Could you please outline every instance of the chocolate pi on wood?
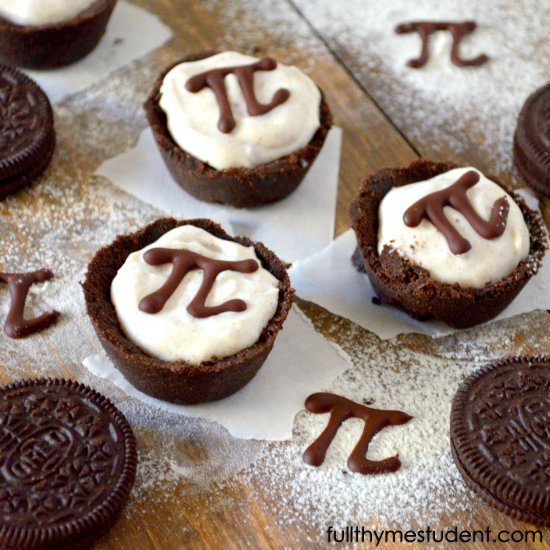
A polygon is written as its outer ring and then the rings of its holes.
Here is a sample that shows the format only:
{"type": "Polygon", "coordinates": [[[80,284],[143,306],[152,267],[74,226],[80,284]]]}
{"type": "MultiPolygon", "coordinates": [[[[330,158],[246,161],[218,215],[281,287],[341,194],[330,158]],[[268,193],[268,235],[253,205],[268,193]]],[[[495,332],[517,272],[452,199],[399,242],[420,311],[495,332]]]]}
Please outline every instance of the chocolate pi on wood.
{"type": "Polygon", "coordinates": [[[7,336],[16,339],[25,337],[45,329],[49,327],[55,323],[61,314],[56,311],[45,313],[33,319],[27,320],[24,317],[24,311],[26,299],[30,288],[33,284],[47,281],[53,278],[53,272],[43,269],[34,272],[26,273],[0,273],[0,282],[7,283],[11,301],[10,307],[4,327],[4,331],[7,336]]]}
{"type": "Polygon", "coordinates": [[[187,80],[185,87],[190,93],[196,93],[207,87],[211,88],[216,97],[220,113],[218,124],[218,129],[224,133],[229,133],[235,128],[236,124],[229,100],[224,80],[227,75],[234,74],[237,78],[244,97],[249,116],[259,116],[265,114],[286,101],[290,96],[290,92],[283,88],[276,91],[271,101],[267,104],[260,103],[256,97],[254,90],[254,72],[259,71],[273,71],[277,66],[277,62],[270,57],[266,57],[253,64],[212,69],[195,75],[187,80]]]}
{"type": "Polygon", "coordinates": [[[429,58],[429,41],[431,34],[440,31],[448,31],[452,34],[451,62],[460,67],[476,66],[484,63],[489,60],[486,55],[482,54],[472,59],[463,59],[460,55],[459,51],[461,40],[467,35],[471,33],[477,28],[477,24],[473,21],[457,22],[440,22],[419,21],[399,24],[395,29],[396,34],[406,34],[416,32],[418,33],[422,41],[421,53],[419,57],[408,61],[407,65],[412,68],[421,68],[426,64],[429,58]]]}
{"type": "Polygon", "coordinates": [[[330,413],[330,418],[327,426],[321,434],[306,450],[303,455],[303,462],[313,466],[319,466],[323,463],[328,449],[341,425],[350,418],[359,418],[365,423],[362,435],[350,456],[347,463],[349,469],[353,472],[366,475],[395,472],[400,468],[401,464],[398,455],[377,461],[367,459],[368,447],[374,436],[386,427],[401,425],[410,421],[413,417],[400,411],[374,409],[354,402],[341,396],[329,393],[315,393],[308,397],[305,403],[306,409],[315,414],[330,413]]]}
{"type": "Polygon", "coordinates": [[[467,190],[479,182],[480,176],[476,171],[469,171],[464,174],[452,185],[442,190],[427,195],[408,208],[403,215],[403,222],[409,227],[417,227],[424,218],[431,222],[445,237],[452,253],[456,255],[463,254],[472,248],[470,242],[461,235],[449,221],[445,215],[444,206],[450,206],[462,214],[477,233],[483,238],[487,240],[495,239],[503,234],[505,230],[509,209],[509,205],[506,197],[499,198],[493,205],[490,216],[488,221],[483,220],[474,209],[466,194],[467,190]]]}
{"type": "Polygon", "coordinates": [[[187,308],[188,312],[196,318],[204,318],[214,316],[226,312],[238,312],[245,311],[248,305],[242,300],[238,299],[230,300],[220,305],[209,307],[205,305],[206,300],[212,289],[218,275],[224,271],[234,271],[242,273],[253,273],[260,267],[255,260],[229,261],[224,261],[206,257],[192,251],[184,249],[154,248],[147,251],[143,257],[148,264],[157,266],[169,263],[173,263],[173,269],[165,284],[155,292],[143,298],[140,302],[138,307],[143,312],[153,314],[160,312],[188,273],[195,269],[203,270],[203,279],[201,287],[187,308]]]}

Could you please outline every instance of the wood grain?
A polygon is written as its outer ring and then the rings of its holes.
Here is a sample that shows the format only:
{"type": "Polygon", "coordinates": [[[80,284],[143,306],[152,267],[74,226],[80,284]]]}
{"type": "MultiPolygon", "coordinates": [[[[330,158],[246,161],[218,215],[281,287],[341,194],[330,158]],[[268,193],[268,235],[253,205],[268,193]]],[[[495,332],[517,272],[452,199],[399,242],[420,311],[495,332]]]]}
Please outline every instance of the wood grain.
{"type": "MultiPolygon", "coordinates": [[[[329,51],[321,39],[289,2],[202,1],[138,0],[134,2],[157,14],[174,30],[174,38],[163,48],[113,75],[113,85],[101,84],[55,107],[59,141],[55,161],[47,176],[49,182],[58,178],[63,199],[55,196],[48,185],[36,186],[1,208],[0,235],[11,237],[2,242],[17,242],[22,254],[32,254],[41,232],[32,226],[33,218],[56,227],[69,226],[72,230],[64,244],[76,264],[73,269],[84,269],[96,245],[86,242],[78,230],[108,224],[114,208],[125,208],[127,218],[124,223],[137,228],[156,215],[153,209],[146,212],[122,195],[114,204],[104,200],[94,186],[108,185],[94,180],[91,174],[100,162],[133,144],[145,123],[138,104],[144,99],[157,73],[174,59],[196,51],[233,48],[257,54],[270,54],[282,61],[303,66],[325,92],[338,124],[344,131],[336,227],[337,234],[349,227],[348,206],[364,176],[382,167],[408,164],[419,155],[365,91],[366,85],[329,51]],[[271,28],[257,15],[264,9],[273,10],[283,23],[271,28]],[[90,128],[91,134],[75,141],[75,130],[90,128]],[[135,87],[134,93],[129,100],[119,87],[135,87]],[[78,219],[63,219],[60,208],[74,216],[78,211],[78,219]],[[281,32],[286,25],[292,27],[293,33],[281,32]],[[79,96],[90,98],[84,103],[79,96]]],[[[153,488],[131,502],[116,525],[95,547],[99,550],[219,548],[323,548],[326,535],[297,513],[292,525],[281,524],[276,517],[272,491],[266,491],[259,481],[236,474],[202,486],[186,481],[153,488]]],[[[436,357],[444,352],[460,354],[461,336],[436,340],[411,334],[384,343],[367,331],[361,330],[312,304],[300,303],[317,328],[333,340],[354,333],[353,345],[383,354],[394,348],[405,348],[436,357]]],[[[52,374],[79,378],[85,375],[79,363],[82,358],[100,348],[84,315],[65,321],[55,330],[47,332],[36,346],[52,374]]],[[[501,350],[511,353],[550,352],[547,337],[550,327],[547,314],[539,313],[508,323],[510,338],[501,350]]],[[[480,504],[473,518],[454,514],[442,519],[441,525],[515,530],[526,527],[480,504]]],[[[3,383],[23,374],[30,376],[35,371],[34,361],[4,339],[0,348],[0,378],[3,383]]],[[[199,434],[179,438],[176,452],[201,468],[211,450],[199,434]]],[[[151,453],[165,453],[163,437],[134,418],[142,460],[151,453]]],[[[472,343],[472,353],[492,354],[480,330],[478,348],[472,343]]],[[[421,548],[416,545],[387,544],[386,548],[421,548]]],[[[376,511],[365,512],[365,521],[375,519],[376,511]]],[[[548,542],[530,548],[549,548],[548,542]]],[[[246,444],[234,441],[235,449],[246,444]]],[[[0,267],[8,260],[0,257],[0,267]]],[[[391,527],[414,528],[408,525],[391,527]]],[[[483,548],[472,543],[471,548],[483,548]]],[[[502,545],[498,548],[518,547],[502,545]]]]}

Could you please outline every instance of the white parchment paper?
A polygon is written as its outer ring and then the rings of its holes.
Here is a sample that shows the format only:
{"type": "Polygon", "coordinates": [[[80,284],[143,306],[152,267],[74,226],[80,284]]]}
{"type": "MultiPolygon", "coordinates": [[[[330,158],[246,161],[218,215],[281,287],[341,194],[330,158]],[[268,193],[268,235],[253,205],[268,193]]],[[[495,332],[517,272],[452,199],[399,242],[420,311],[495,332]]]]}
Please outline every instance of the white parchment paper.
{"type": "MultiPolygon", "coordinates": [[[[323,148],[304,180],[295,192],[283,200],[273,204],[253,209],[240,209],[224,207],[234,228],[234,234],[245,236],[263,243],[279,255],[284,261],[293,262],[305,258],[329,245],[333,238],[342,134],[341,128],[333,128],[329,133],[323,148]]],[[[184,191],[172,178],[157,148],[151,130],[143,131],[136,146],[122,154],[107,161],[99,167],[95,174],[108,178],[114,185],[144,201],[168,213],[181,218],[210,217],[213,212],[219,211],[220,205],[199,201],[184,191]]]]}
{"type": "Polygon", "coordinates": [[[167,41],[172,35],[171,30],[156,17],[140,7],[131,4],[123,0],[119,0],[113,12],[105,34],[94,51],[78,62],[69,66],[53,70],[31,71],[26,71],[46,92],[51,101],[57,101],[65,96],[87,87],[93,83],[104,78],[114,70],[121,67],[159,47],[167,41]]]}

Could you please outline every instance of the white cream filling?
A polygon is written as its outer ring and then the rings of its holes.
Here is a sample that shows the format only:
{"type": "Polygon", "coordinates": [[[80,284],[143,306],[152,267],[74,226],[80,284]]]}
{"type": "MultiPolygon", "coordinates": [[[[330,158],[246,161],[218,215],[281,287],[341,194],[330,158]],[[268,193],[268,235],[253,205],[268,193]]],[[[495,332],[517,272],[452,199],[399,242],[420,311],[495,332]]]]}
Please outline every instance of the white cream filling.
{"type": "Polygon", "coordinates": [[[229,73],[224,80],[236,125],[231,133],[222,133],[217,126],[220,112],[216,98],[212,90],[207,87],[196,93],[189,92],[185,86],[189,78],[210,69],[252,64],[259,59],[234,52],[224,52],[199,61],[183,63],[173,68],[165,77],[161,89],[160,105],[167,116],[168,130],[179,147],[216,169],[223,169],[231,167],[254,167],[288,155],[306,146],[311,140],[320,125],[320,91],[311,79],[295,67],[278,64],[274,71],[255,71],[254,76],[254,91],[259,102],[268,104],[277,90],[284,88],[290,92],[289,99],[262,116],[249,116],[241,89],[235,75],[229,73]]]}
{"type": "Polygon", "coordinates": [[[206,231],[191,225],[184,225],[168,232],[155,242],[129,256],[112,281],[111,296],[121,327],[128,338],[148,354],[166,361],[185,360],[193,364],[234,354],[254,344],[275,313],[278,305],[279,281],[268,271],[262,267],[253,247],[246,247],[236,243],[217,238],[206,231]],[[229,271],[224,271],[218,276],[206,301],[206,306],[219,305],[233,299],[243,299],[248,306],[244,312],[228,312],[205,318],[195,318],[187,311],[187,307],[196,294],[202,282],[202,270],[191,270],[159,313],[149,314],[139,310],[138,305],[144,297],[158,290],[166,281],[172,269],[172,264],[152,267],[143,260],[144,253],[149,249],[157,247],[187,249],[208,257],[221,260],[236,261],[251,259],[258,261],[260,268],[251,274],[229,271]]]}
{"type": "Polygon", "coordinates": [[[72,19],[92,5],[97,0],[0,0],[0,16],[15,24],[25,26],[35,26],[58,23],[72,19]]]}
{"type": "Polygon", "coordinates": [[[529,254],[530,240],[529,231],[520,209],[511,196],[498,185],[473,168],[467,167],[452,170],[425,181],[394,188],[382,200],[379,210],[380,221],[378,239],[378,253],[388,244],[402,256],[429,271],[432,278],[437,281],[450,284],[457,283],[463,287],[481,288],[488,283],[499,281],[512,272],[529,254]],[[472,169],[480,174],[480,181],[466,192],[475,210],[484,220],[488,220],[494,202],[505,195],[510,207],[505,231],[500,237],[490,240],[481,238],[462,214],[450,207],[445,207],[444,212],[448,220],[471,245],[471,249],[464,254],[454,255],[449,249],[446,239],[426,218],[416,227],[407,227],[403,220],[403,214],[409,207],[424,196],[452,185],[460,176],[472,169]]]}

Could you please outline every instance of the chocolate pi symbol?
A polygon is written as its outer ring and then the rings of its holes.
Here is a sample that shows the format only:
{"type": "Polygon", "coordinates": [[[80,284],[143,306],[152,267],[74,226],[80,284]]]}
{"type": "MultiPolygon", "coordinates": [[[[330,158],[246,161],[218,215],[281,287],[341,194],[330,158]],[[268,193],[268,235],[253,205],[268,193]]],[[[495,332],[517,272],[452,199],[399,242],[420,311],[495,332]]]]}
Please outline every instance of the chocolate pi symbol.
{"type": "Polygon", "coordinates": [[[486,240],[494,239],[502,235],[506,228],[509,206],[507,199],[503,197],[494,202],[488,222],[483,220],[474,209],[466,194],[467,190],[479,182],[480,176],[476,171],[468,171],[450,186],[442,190],[427,195],[408,208],[403,215],[403,222],[409,227],[417,227],[424,218],[431,222],[444,236],[452,253],[456,255],[463,254],[472,248],[470,242],[462,236],[448,220],[444,212],[444,207],[449,206],[460,212],[479,235],[486,240]]]}
{"type": "Polygon", "coordinates": [[[153,314],[160,312],[188,273],[192,270],[197,269],[203,270],[203,282],[196,295],[187,307],[188,313],[197,318],[206,318],[226,312],[240,312],[246,310],[247,306],[243,300],[237,299],[228,301],[220,305],[209,307],[205,305],[206,300],[212,289],[218,275],[224,271],[234,271],[244,273],[253,273],[260,267],[255,260],[229,261],[224,261],[206,257],[192,251],[184,249],[154,248],[147,251],[143,257],[146,263],[155,266],[172,263],[173,268],[165,284],[159,289],[141,300],[138,307],[143,312],[153,314]]]}
{"type": "Polygon", "coordinates": [[[401,465],[398,455],[378,461],[374,461],[367,458],[368,447],[374,436],[384,428],[390,426],[402,425],[410,421],[413,417],[400,411],[374,409],[354,402],[341,396],[329,393],[315,393],[307,398],[305,405],[310,412],[317,414],[330,413],[330,418],[326,428],[317,439],[306,450],[303,455],[303,462],[313,466],[320,466],[324,460],[328,449],[341,425],[350,418],[359,418],[365,422],[363,432],[357,444],[353,450],[347,462],[348,468],[353,472],[364,474],[375,474],[393,472],[397,471],[401,465]]]}
{"type": "Polygon", "coordinates": [[[452,63],[460,67],[474,66],[483,64],[488,60],[487,56],[483,54],[469,60],[463,59],[460,55],[459,49],[461,40],[467,35],[471,33],[477,28],[477,24],[473,21],[457,22],[441,22],[419,21],[399,24],[395,29],[396,34],[406,34],[414,32],[418,33],[422,41],[421,53],[418,58],[409,60],[407,65],[412,68],[421,68],[427,63],[429,56],[429,41],[431,34],[440,31],[449,31],[452,36],[451,59],[452,63]]]}
{"type": "Polygon", "coordinates": [[[53,272],[43,269],[34,272],[26,273],[0,273],[0,281],[7,284],[11,300],[10,307],[4,327],[4,331],[7,336],[16,339],[25,337],[47,328],[56,322],[60,315],[58,311],[48,312],[30,320],[24,319],[24,311],[26,299],[30,288],[33,284],[47,281],[53,278],[53,272]]]}
{"type": "Polygon", "coordinates": [[[259,116],[265,114],[286,101],[290,96],[290,92],[283,88],[276,91],[271,101],[267,104],[260,103],[256,97],[254,90],[254,72],[259,71],[272,71],[277,67],[277,63],[273,58],[266,57],[253,64],[212,69],[196,75],[188,79],[185,86],[190,93],[196,93],[209,86],[216,97],[220,113],[218,124],[218,129],[224,133],[229,133],[235,128],[236,124],[227,93],[227,89],[225,85],[225,77],[229,74],[234,74],[237,78],[244,97],[249,116],[259,116]]]}

